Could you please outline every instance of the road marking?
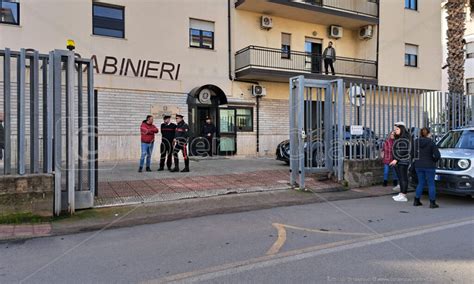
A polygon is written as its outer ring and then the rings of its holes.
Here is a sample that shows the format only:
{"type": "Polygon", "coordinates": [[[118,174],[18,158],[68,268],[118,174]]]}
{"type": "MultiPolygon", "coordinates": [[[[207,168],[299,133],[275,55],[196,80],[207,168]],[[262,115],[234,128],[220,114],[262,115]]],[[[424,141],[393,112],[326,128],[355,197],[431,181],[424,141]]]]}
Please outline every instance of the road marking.
{"type": "Polygon", "coordinates": [[[332,243],[321,246],[321,245],[280,253],[273,255],[269,255],[207,268],[205,269],[187,272],[170,276],[165,278],[151,280],[143,283],[192,283],[201,281],[205,281],[244,272],[278,265],[311,258],[322,255],[339,252],[351,249],[358,248],[426,234],[454,228],[474,224],[474,219],[470,218],[456,220],[423,226],[380,234],[363,237],[341,242],[332,243]]]}
{"type": "Polygon", "coordinates": [[[318,229],[312,229],[300,227],[284,224],[276,223],[271,224],[277,229],[278,235],[277,239],[272,246],[267,252],[266,255],[273,255],[279,252],[286,240],[286,228],[303,231],[315,233],[327,234],[336,235],[361,236],[367,236],[372,235],[367,233],[354,233],[346,232],[330,231],[326,231],[318,229]]]}

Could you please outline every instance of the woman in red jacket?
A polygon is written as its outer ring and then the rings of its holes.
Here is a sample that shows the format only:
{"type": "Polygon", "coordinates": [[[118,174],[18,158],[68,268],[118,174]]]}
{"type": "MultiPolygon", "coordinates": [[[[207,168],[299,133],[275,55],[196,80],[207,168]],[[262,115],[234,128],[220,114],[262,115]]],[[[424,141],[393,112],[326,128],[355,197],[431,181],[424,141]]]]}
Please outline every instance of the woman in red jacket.
{"type": "Polygon", "coordinates": [[[141,155],[139,168],[138,172],[142,172],[144,164],[146,157],[146,172],[152,172],[150,167],[151,163],[151,159],[155,138],[155,134],[158,133],[158,129],[156,127],[153,123],[153,115],[147,115],[146,120],[143,121],[140,127],[141,137],[141,155]]]}
{"type": "Polygon", "coordinates": [[[393,156],[392,149],[395,139],[394,132],[392,131],[389,135],[385,141],[383,145],[382,155],[384,167],[384,177],[383,186],[387,186],[389,174],[390,170],[392,173],[392,177],[394,187],[395,185],[394,190],[398,188],[398,179],[396,174],[394,168],[389,165],[393,160],[393,156]]]}

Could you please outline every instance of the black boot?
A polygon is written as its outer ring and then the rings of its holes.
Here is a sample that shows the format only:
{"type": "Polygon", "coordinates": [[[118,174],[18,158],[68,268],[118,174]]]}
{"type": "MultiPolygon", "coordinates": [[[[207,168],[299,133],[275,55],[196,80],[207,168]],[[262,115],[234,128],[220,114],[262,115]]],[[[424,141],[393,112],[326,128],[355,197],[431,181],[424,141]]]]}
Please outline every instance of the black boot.
{"type": "Polygon", "coordinates": [[[414,204],[412,205],[417,206],[422,206],[422,203],[420,202],[420,198],[416,198],[415,196],[414,200],[414,204]]]}
{"type": "Polygon", "coordinates": [[[146,167],[146,171],[149,172],[151,172],[151,168],[150,167],[146,167]]]}
{"type": "Polygon", "coordinates": [[[176,167],[171,170],[169,171],[172,172],[179,172],[179,168],[177,167],[176,167]]]}
{"type": "Polygon", "coordinates": [[[190,171],[188,167],[186,167],[180,172],[189,172],[190,171]]]}
{"type": "Polygon", "coordinates": [[[398,180],[393,180],[393,185],[395,188],[398,184],[398,180]]]}
{"type": "Polygon", "coordinates": [[[161,167],[157,170],[159,171],[163,171],[164,169],[165,168],[161,167]]]}
{"type": "Polygon", "coordinates": [[[435,200],[430,200],[430,208],[434,208],[432,209],[437,208],[440,207],[436,204],[435,200]]]}
{"type": "Polygon", "coordinates": [[[140,172],[140,174],[143,170],[143,168],[141,167],[139,167],[138,172],[140,172]]]}
{"type": "Polygon", "coordinates": [[[386,187],[388,183],[387,180],[384,180],[383,182],[383,186],[386,187]]]}

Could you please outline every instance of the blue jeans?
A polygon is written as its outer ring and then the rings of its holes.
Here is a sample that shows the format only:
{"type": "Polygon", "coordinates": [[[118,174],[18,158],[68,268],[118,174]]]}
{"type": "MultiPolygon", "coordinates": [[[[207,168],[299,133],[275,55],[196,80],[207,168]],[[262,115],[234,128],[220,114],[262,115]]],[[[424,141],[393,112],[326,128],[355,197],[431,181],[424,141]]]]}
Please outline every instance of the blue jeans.
{"type": "Polygon", "coordinates": [[[150,167],[151,163],[151,159],[153,148],[154,143],[143,143],[142,141],[141,146],[141,153],[140,164],[140,168],[143,168],[144,163],[146,157],[146,167],[150,167]]]}
{"type": "Polygon", "coordinates": [[[392,175],[392,180],[398,180],[398,178],[396,174],[395,168],[391,166],[387,165],[389,164],[384,164],[384,176],[383,176],[385,181],[387,181],[389,176],[390,169],[391,169],[392,175]]]}
{"type": "Polygon", "coordinates": [[[423,189],[425,185],[425,181],[427,181],[429,192],[429,198],[432,202],[436,199],[435,180],[435,169],[433,168],[415,168],[417,174],[418,180],[418,184],[416,188],[416,198],[420,198],[423,192],[423,189]]]}

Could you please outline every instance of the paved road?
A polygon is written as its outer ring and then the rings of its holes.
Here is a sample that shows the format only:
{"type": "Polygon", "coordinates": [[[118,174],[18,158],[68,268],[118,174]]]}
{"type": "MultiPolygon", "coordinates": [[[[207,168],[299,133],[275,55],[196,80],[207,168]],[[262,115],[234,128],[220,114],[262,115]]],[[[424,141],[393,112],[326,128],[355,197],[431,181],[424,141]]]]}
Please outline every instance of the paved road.
{"type": "Polygon", "coordinates": [[[415,208],[409,203],[395,203],[389,196],[373,198],[359,199],[280,208],[233,214],[211,216],[157,224],[0,244],[0,283],[98,283],[155,282],[166,281],[215,283],[363,283],[367,282],[416,283],[470,283],[474,277],[474,200],[442,196],[439,201],[441,208],[434,210],[425,207],[415,208]]]}

